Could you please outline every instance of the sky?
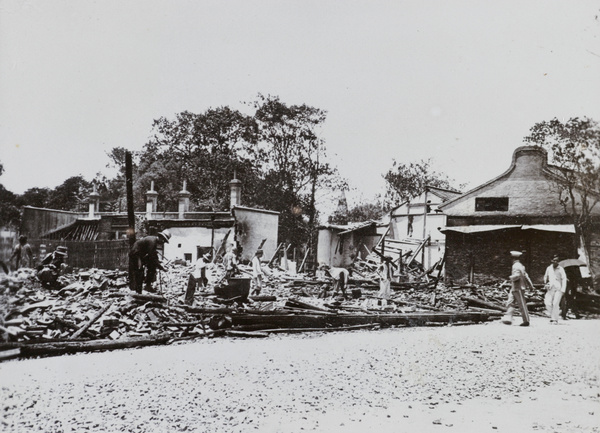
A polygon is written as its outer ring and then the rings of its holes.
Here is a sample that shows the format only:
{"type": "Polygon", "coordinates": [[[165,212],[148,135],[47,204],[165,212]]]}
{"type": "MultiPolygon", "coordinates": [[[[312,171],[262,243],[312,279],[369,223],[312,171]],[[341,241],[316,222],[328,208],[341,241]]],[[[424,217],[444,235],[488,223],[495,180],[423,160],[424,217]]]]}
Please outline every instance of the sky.
{"type": "Polygon", "coordinates": [[[17,194],[31,187],[55,187],[71,176],[82,175],[89,181],[99,172],[106,172],[107,152],[117,146],[140,151],[150,136],[154,118],[171,118],[183,110],[200,113],[211,107],[228,106],[241,110],[260,93],[279,96],[285,104],[307,104],[327,111],[327,119],[321,131],[331,161],[354,189],[347,198],[351,206],[385,192],[382,174],[391,168],[393,159],[406,163],[432,158],[435,169],[472,188],[506,171],[513,153],[536,122],[585,116],[600,121],[600,5],[597,1],[505,0],[498,2],[456,0],[332,1],[175,0],[114,1],[0,0],[0,160],[5,170],[0,183],[17,194]]]}

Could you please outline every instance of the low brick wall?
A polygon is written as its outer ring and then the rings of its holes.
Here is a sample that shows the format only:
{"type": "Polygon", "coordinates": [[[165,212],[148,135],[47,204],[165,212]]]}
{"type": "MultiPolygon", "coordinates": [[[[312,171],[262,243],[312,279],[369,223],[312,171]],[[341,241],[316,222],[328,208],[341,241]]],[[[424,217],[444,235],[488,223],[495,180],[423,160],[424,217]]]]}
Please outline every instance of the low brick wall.
{"type": "Polygon", "coordinates": [[[510,274],[512,262],[509,252],[513,250],[527,251],[521,260],[533,282],[537,284],[542,284],[545,270],[553,256],[557,254],[562,258],[572,258],[577,257],[573,234],[530,230],[522,230],[518,228],[470,234],[465,234],[453,232],[447,232],[446,245],[446,282],[467,282],[472,271],[474,278],[474,283],[483,283],[491,279],[507,279],[510,274]]]}
{"type": "Polygon", "coordinates": [[[29,241],[35,257],[34,264],[39,264],[46,254],[55,250],[57,246],[62,245],[68,247],[68,257],[67,262],[70,266],[78,268],[91,268],[128,270],[128,259],[129,245],[128,240],[102,241],[65,241],[55,240],[38,239],[29,241]]]}

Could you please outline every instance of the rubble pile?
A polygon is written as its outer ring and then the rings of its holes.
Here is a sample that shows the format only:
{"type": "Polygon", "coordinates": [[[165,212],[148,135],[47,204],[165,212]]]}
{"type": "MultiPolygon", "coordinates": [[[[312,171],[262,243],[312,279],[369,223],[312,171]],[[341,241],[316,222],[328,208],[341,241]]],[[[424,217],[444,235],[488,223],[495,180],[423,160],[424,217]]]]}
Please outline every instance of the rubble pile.
{"type": "MultiPolygon", "coordinates": [[[[378,298],[377,274],[364,268],[350,279],[346,297],[320,297],[326,289],[330,294],[332,281],[318,273],[296,275],[278,268],[267,268],[262,292],[256,296],[241,295],[224,298],[215,295],[215,287],[223,286],[223,265],[210,264],[207,272],[208,286],[197,290],[192,306],[185,304],[184,299],[192,267],[171,264],[166,272],[160,272],[155,285],[157,292],[139,294],[129,290],[127,272],[95,269],[77,270],[59,277],[60,288],[51,290],[42,287],[32,269],[22,269],[9,275],[0,274],[0,328],[4,349],[30,347],[42,343],[63,344],[64,347],[94,349],[93,341],[112,348],[111,341],[125,343],[138,339],[146,344],[154,340],[162,342],[207,336],[226,335],[263,337],[272,332],[343,329],[383,326],[407,326],[437,323],[478,322],[498,318],[504,310],[509,287],[507,283],[485,286],[446,287],[441,282],[425,279],[393,283],[393,298],[388,300],[378,298]]],[[[543,289],[527,293],[528,305],[533,312],[543,310],[543,289]]],[[[249,267],[240,265],[241,276],[248,277],[249,267]]]]}

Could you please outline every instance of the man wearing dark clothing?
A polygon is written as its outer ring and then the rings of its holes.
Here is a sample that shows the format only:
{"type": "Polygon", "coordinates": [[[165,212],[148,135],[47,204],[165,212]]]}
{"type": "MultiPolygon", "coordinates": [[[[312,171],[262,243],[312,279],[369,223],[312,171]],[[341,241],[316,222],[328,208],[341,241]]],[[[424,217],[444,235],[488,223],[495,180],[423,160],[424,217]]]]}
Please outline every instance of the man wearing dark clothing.
{"type": "Polygon", "coordinates": [[[579,266],[568,266],[564,268],[564,270],[567,277],[567,283],[565,295],[561,300],[560,308],[561,312],[561,316],[565,321],[567,318],[567,313],[569,308],[578,320],[580,317],[577,304],[578,287],[581,279],[581,274],[579,266]]]}
{"type": "Polygon", "coordinates": [[[133,263],[133,268],[134,272],[133,277],[134,287],[137,293],[141,293],[143,284],[145,283],[145,290],[149,292],[155,292],[151,284],[156,280],[156,273],[157,269],[161,270],[165,270],[160,261],[158,255],[158,247],[163,245],[164,243],[168,243],[171,236],[170,232],[165,230],[154,236],[147,236],[136,241],[132,247],[129,254],[130,259],[133,263]]]}
{"type": "Polygon", "coordinates": [[[44,288],[58,288],[57,281],[60,274],[61,268],[67,257],[67,247],[62,246],[58,246],[55,251],[46,255],[39,266],[37,268],[37,272],[36,276],[44,288]]]}
{"type": "Polygon", "coordinates": [[[9,261],[12,261],[13,258],[15,258],[15,270],[17,270],[21,267],[32,267],[33,255],[32,250],[30,245],[28,244],[26,236],[21,235],[19,238],[19,243],[14,249],[9,261]]]}

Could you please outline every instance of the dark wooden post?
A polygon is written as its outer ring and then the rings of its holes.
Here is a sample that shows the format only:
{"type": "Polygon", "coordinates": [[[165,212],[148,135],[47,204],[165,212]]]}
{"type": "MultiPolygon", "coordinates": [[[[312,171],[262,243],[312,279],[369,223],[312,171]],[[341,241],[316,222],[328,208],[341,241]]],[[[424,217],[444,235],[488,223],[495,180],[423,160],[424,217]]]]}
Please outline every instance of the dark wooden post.
{"type": "MultiPolygon", "coordinates": [[[[134,206],[133,199],[133,189],[132,158],[131,154],[128,150],[125,156],[126,168],[126,191],[127,203],[128,225],[128,235],[130,250],[136,240],[134,206]]],[[[137,265],[129,258],[129,282],[131,290],[135,291],[137,287],[142,287],[136,280],[136,272],[137,265]]]]}

